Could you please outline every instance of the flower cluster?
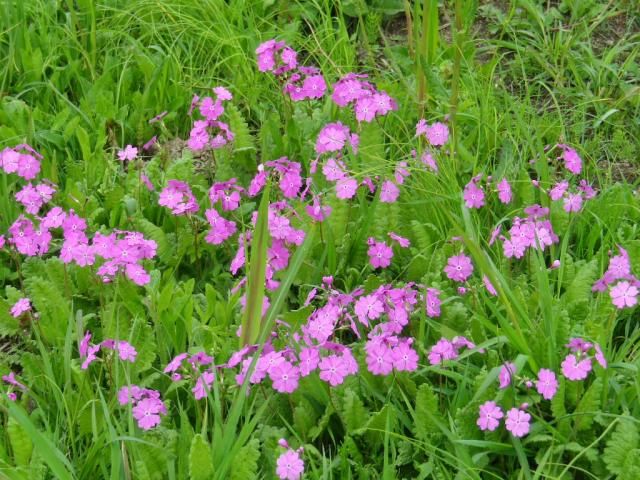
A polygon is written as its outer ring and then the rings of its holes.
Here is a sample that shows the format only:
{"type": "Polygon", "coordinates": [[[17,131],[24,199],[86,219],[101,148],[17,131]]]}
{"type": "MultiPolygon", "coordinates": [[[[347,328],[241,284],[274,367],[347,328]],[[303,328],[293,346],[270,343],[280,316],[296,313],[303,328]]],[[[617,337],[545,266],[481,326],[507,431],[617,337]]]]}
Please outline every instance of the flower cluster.
{"type": "MultiPolygon", "coordinates": [[[[554,243],[558,243],[559,239],[555,233],[550,221],[546,218],[549,214],[549,209],[535,205],[524,208],[525,218],[515,217],[512,221],[512,225],[509,231],[509,237],[502,235],[498,236],[502,242],[503,250],[505,257],[510,258],[522,258],[527,249],[531,248],[543,250],[554,243]]],[[[490,244],[493,243],[494,238],[492,238],[490,244]]]]}
{"type": "Polygon", "coordinates": [[[0,152],[0,167],[5,173],[9,174],[14,173],[28,181],[32,180],[40,173],[42,156],[30,146],[26,144],[21,144],[11,148],[6,148],[0,152]]]}
{"type": "Polygon", "coordinates": [[[102,342],[97,344],[91,344],[92,333],[86,332],[79,346],[79,351],[80,357],[83,361],[81,368],[85,371],[89,366],[89,365],[98,359],[97,354],[101,349],[117,352],[119,358],[123,361],[127,361],[131,363],[135,362],[137,356],[137,352],[133,346],[126,341],[110,339],[106,339],[102,342]]]}
{"type": "Polygon", "coordinates": [[[215,378],[214,366],[212,357],[202,352],[194,354],[189,354],[185,352],[175,356],[165,368],[162,372],[171,374],[171,378],[174,382],[186,379],[196,379],[192,391],[196,400],[205,398],[215,378]],[[200,367],[206,367],[203,372],[200,367]]]}
{"type": "Polygon", "coordinates": [[[91,246],[84,244],[77,244],[68,249],[68,258],[73,259],[81,266],[93,264],[94,256],[99,256],[106,260],[97,270],[97,274],[107,283],[114,279],[118,272],[122,272],[132,281],[138,285],[145,285],[149,283],[150,276],[140,263],[144,260],[153,258],[157,251],[157,245],[155,241],[145,239],[141,233],[128,231],[117,231],[106,235],[98,232],[94,235],[91,246]]]}
{"type": "MultiPolygon", "coordinates": [[[[463,197],[466,207],[478,209],[485,205],[485,192],[481,184],[483,176],[482,174],[472,177],[470,182],[465,185],[463,192],[463,197]]],[[[508,204],[512,201],[513,197],[511,186],[507,180],[504,178],[495,185],[495,189],[498,194],[498,198],[502,204],[508,204]]],[[[486,180],[487,184],[491,183],[493,178],[489,176],[486,180]]]]}
{"type": "Polygon", "coordinates": [[[575,192],[570,191],[570,186],[568,181],[564,180],[557,183],[549,190],[549,197],[554,201],[563,200],[563,208],[567,213],[578,212],[582,209],[584,201],[594,198],[596,195],[596,191],[583,179],[581,179],[575,192]]]}
{"type": "Polygon", "coordinates": [[[161,192],[159,196],[158,204],[165,207],[169,208],[174,215],[183,215],[198,212],[199,208],[197,201],[188,184],[177,180],[169,180],[167,185],[161,192]]]}
{"type": "Polygon", "coordinates": [[[228,124],[219,120],[224,112],[223,102],[227,101],[232,99],[232,94],[225,88],[220,86],[213,88],[215,99],[207,95],[201,99],[196,95],[192,101],[192,105],[189,114],[191,115],[196,106],[204,119],[195,121],[190,133],[190,137],[186,145],[192,150],[196,151],[200,151],[208,147],[212,149],[217,149],[221,148],[234,140],[234,135],[228,124]]]}
{"type": "Polygon", "coordinates": [[[640,285],[640,280],[631,273],[631,265],[628,253],[623,247],[619,246],[620,255],[611,256],[607,270],[602,277],[595,282],[592,288],[593,292],[604,292],[611,286],[609,292],[613,305],[620,309],[636,306],[640,285]]]}
{"type": "Polygon", "coordinates": [[[457,336],[450,340],[442,337],[437,343],[432,346],[428,355],[428,358],[431,365],[439,365],[448,360],[454,360],[458,358],[460,350],[464,348],[472,349],[477,348],[475,344],[463,336],[457,336]]]}
{"type": "Polygon", "coordinates": [[[15,196],[16,200],[24,206],[26,212],[32,215],[37,215],[41,208],[51,200],[56,190],[54,186],[48,183],[41,183],[34,186],[30,183],[27,183],[15,196]]]}
{"type": "Polygon", "coordinates": [[[348,73],[339,80],[332,86],[333,92],[331,97],[334,102],[341,107],[345,107],[353,105],[355,116],[358,122],[372,122],[376,116],[383,116],[392,111],[398,109],[397,102],[384,91],[378,91],[374,85],[367,81],[363,80],[369,76],[361,74],[348,73]]]}
{"type": "Polygon", "coordinates": [[[10,311],[11,315],[15,318],[18,318],[24,313],[31,311],[32,308],[31,303],[29,298],[20,298],[12,307],[10,311]]]}
{"type": "Polygon", "coordinates": [[[562,373],[568,380],[577,381],[586,379],[589,373],[592,369],[592,358],[595,358],[596,362],[603,368],[607,368],[607,362],[600,346],[596,344],[586,341],[580,338],[572,338],[566,346],[572,352],[567,355],[561,364],[562,373]]]}
{"type": "Polygon", "coordinates": [[[161,420],[160,415],[167,415],[167,410],[166,406],[160,397],[160,393],[155,390],[140,387],[136,385],[123,386],[119,391],[117,396],[119,404],[123,406],[128,404],[132,405],[132,413],[137,422],[138,426],[144,430],[149,430],[160,424],[161,420]]]}

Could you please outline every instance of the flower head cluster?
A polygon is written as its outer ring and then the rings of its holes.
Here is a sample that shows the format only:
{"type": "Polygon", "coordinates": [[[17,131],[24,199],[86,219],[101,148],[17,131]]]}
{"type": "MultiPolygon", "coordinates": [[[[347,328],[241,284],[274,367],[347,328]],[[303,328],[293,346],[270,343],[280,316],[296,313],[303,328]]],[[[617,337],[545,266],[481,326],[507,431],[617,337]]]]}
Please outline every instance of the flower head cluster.
{"type": "Polygon", "coordinates": [[[522,258],[527,249],[531,248],[543,250],[554,243],[558,243],[559,239],[553,230],[551,223],[546,217],[549,213],[549,209],[537,205],[533,205],[524,209],[526,216],[525,218],[515,217],[512,221],[512,225],[509,231],[509,237],[502,235],[498,236],[502,240],[504,256],[508,258],[522,258]]]}
{"type": "Polygon", "coordinates": [[[232,99],[232,95],[225,87],[215,87],[213,90],[215,97],[206,96],[202,98],[195,96],[192,102],[191,116],[193,110],[197,106],[199,112],[204,119],[195,121],[190,133],[190,137],[186,145],[192,150],[196,151],[200,151],[208,147],[214,149],[218,149],[233,141],[235,137],[228,124],[219,120],[225,110],[223,104],[224,102],[232,99]]]}
{"type": "Polygon", "coordinates": [[[608,268],[604,275],[593,284],[592,291],[597,292],[605,292],[609,286],[610,288],[609,292],[613,305],[619,309],[630,308],[636,305],[640,287],[640,280],[631,273],[631,264],[628,252],[620,246],[618,246],[620,254],[611,257],[609,263],[608,268]]]}
{"type": "Polygon", "coordinates": [[[40,173],[42,156],[30,146],[26,144],[21,144],[11,148],[6,148],[0,152],[0,167],[5,173],[9,174],[14,173],[28,181],[32,180],[40,173]]]}
{"type": "Polygon", "coordinates": [[[582,209],[584,201],[594,198],[596,196],[596,192],[583,178],[579,183],[578,187],[576,191],[570,191],[570,186],[568,181],[564,180],[557,183],[549,190],[549,197],[554,201],[563,200],[563,208],[567,213],[578,212],[582,209]]]}
{"type": "MultiPolygon", "coordinates": [[[[486,202],[485,190],[482,187],[481,182],[483,178],[482,174],[473,177],[465,186],[463,192],[463,197],[466,207],[478,209],[484,206],[486,202]]],[[[504,178],[495,185],[495,190],[498,194],[499,201],[504,204],[509,204],[513,198],[513,194],[511,186],[506,178],[504,178]]],[[[486,178],[486,183],[488,187],[492,179],[490,176],[486,178]]]]}
{"type": "Polygon", "coordinates": [[[133,160],[137,157],[138,153],[138,149],[137,148],[132,146],[133,145],[126,145],[126,147],[118,152],[117,155],[120,161],[124,162],[125,161],[129,161],[133,160]]]}
{"type": "Polygon", "coordinates": [[[278,41],[271,39],[257,46],[256,52],[258,59],[258,68],[260,72],[272,72],[276,75],[281,75],[295,69],[298,65],[297,56],[297,52],[291,48],[283,41],[278,41]]]}
{"type": "Polygon", "coordinates": [[[349,73],[336,82],[333,86],[332,100],[341,107],[345,107],[351,104],[354,106],[355,116],[358,122],[371,122],[377,116],[385,116],[389,111],[397,110],[398,106],[393,98],[383,91],[378,91],[374,85],[367,81],[363,80],[368,75],[349,73]]]}
{"type": "Polygon", "coordinates": [[[15,196],[16,200],[24,206],[26,212],[32,215],[37,215],[41,208],[52,199],[53,195],[56,191],[55,187],[48,183],[41,183],[34,186],[30,183],[27,183],[15,196]]]}
{"type": "Polygon", "coordinates": [[[105,283],[112,281],[119,272],[123,272],[129,279],[138,285],[146,285],[150,280],[150,276],[141,264],[142,260],[154,258],[157,251],[157,245],[155,241],[146,239],[140,232],[118,231],[107,235],[98,232],[94,235],[91,245],[77,244],[69,248],[68,256],[82,266],[93,264],[94,256],[99,256],[107,260],[98,268],[97,273],[105,283]]]}
{"type": "Polygon", "coordinates": [[[465,337],[463,336],[457,336],[450,340],[443,337],[437,343],[433,345],[428,355],[428,358],[431,365],[439,365],[447,360],[454,360],[458,358],[460,350],[464,348],[472,349],[476,347],[476,345],[465,337]]]}
{"type": "MultiPolygon", "coordinates": [[[[531,415],[526,412],[526,404],[518,408],[511,408],[506,414],[505,423],[505,427],[514,437],[522,437],[528,434],[530,430],[531,415]]],[[[495,401],[487,401],[479,407],[479,416],[476,423],[481,430],[486,431],[493,431],[497,429],[504,414],[501,408],[497,405],[495,401]]]]}
{"type": "Polygon", "coordinates": [[[13,401],[16,401],[18,397],[17,392],[19,391],[23,392],[27,391],[27,387],[18,380],[14,372],[12,371],[8,374],[1,377],[4,383],[9,385],[9,389],[7,393],[8,398],[13,401]]]}
{"type": "Polygon", "coordinates": [[[118,393],[118,400],[121,405],[131,404],[133,406],[132,411],[133,415],[137,422],[138,426],[144,430],[148,430],[160,424],[161,420],[160,415],[167,415],[167,410],[165,404],[161,399],[158,391],[140,387],[136,385],[122,387],[118,393]]]}
{"type": "Polygon", "coordinates": [[[186,379],[195,379],[195,383],[192,392],[196,401],[206,397],[209,390],[215,379],[215,374],[213,362],[214,358],[203,352],[191,354],[185,352],[177,355],[169,362],[163,371],[165,373],[171,374],[171,378],[174,382],[186,379]]]}
{"type": "Polygon", "coordinates": [[[290,75],[287,82],[284,86],[284,90],[293,101],[300,101],[308,99],[319,99],[323,97],[327,88],[326,83],[319,69],[315,67],[306,67],[300,66],[297,70],[290,75]]]}
{"type": "Polygon", "coordinates": [[[126,341],[121,340],[107,339],[100,343],[96,344],[91,343],[92,334],[90,332],[86,332],[79,346],[79,351],[80,357],[83,361],[81,368],[85,371],[89,366],[89,365],[98,359],[97,354],[102,350],[109,350],[114,352],[123,361],[127,361],[131,363],[135,362],[137,355],[137,351],[131,344],[126,341]]]}
{"type": "Polygon", "coordinates": [[[584,340],[580,338],[572,338],[566,346],[573,353],[569,353],[561,363],[561,369],[563,374],[568,380],[577,381],[586,379],[589,373],[593,368],[592,359],[595,359],[598,364],[603,368],[607,368],[607,362],[600,346],[584,340]]]}
{"type": "Polygon", "coordinates": [[[158,203],[162,206],[169,208],[174,215],[183,215],[198,212],[199,208],[197,201],[190,188],[189,185],[184,182],[176,180],[169,180],[167,186],[160,192],[158,203]]]}

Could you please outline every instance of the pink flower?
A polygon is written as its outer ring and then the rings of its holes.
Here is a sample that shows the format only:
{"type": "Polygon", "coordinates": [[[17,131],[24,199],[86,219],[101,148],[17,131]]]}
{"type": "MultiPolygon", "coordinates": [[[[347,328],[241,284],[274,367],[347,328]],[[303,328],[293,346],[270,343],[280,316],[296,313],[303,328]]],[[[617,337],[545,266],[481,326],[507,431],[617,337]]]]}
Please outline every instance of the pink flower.
{"type": "Polygon", "coordinates": [[[557,391],[558,387],[558,382],[555,373],[552,371],[544,368],[539,370],[538,375],[538,379],[536,382],[536,387],[537,391],[541,394],[543,398],[547,400],[551,400],[555,395],[557,391]]]}
{"type": "Polygon", "coordinates": [[[30,299],[26,298],[21,298],[12,306],[11,311],[11,315],[16,318],[20,317],[22,314],[31,310],[31,306],[30,299]]]}
{"type": "Polygon", "coordinates": [[[439,171],[438,165],[430,152],[425,151],[422,155],[421,154],[420,160],[427,168],[436,173],[439,171]]]}
{"type": "Polygon", "coordinates": [[[556,201],[563,197],[569,187],[569,182],[565,180],[560,182],[559,182],[549,191],[549,195],[552,201],[556,201]]]}
{"type": "Polygon", "coordinates": [[[446,124],[440,122],[436,122],[429,127],[423,119],[417,126],[416,129],[417,134],[424,134],[429,143],[433,146],[441,146],[445,144],[448,140],[449,136],[449,130],[446,124]]]}
{"type": "Polygon", "coordinates": [[[621,281],[611,288],[610,295],[613,303],[618,309],[622,309],[626,307],[632,307],[637,304],[638,288],[627,281],[621,281]]]}
{"type": "Polygon", "coordinates": [[[392,351],[384,342],[368,342],[366,347],[367,353],[366,360],[369,371],[375,375],[387,375],[393,370],[393,356],[392,351]]]}
{"type": "Polygon", "coordinates": [[[571,172],[577,175],[581,173],[582,167],[582,160],[576,151],[566,145],[560,144],[558,145],[563,151],[561,158],[563,158],[565,164],[565,168],[571,172]]]}
{"type": "Polygon", "coordinates": [[[321,359],[319,363],[320,374],[319,377],[334,387],[343,383],[345,377],[348,373],[347,367],[340,356],[333,354],[321,359]]]}
{"type": "Polygon", "coordinates": [[[449,340],[442,338],[432,347],[430,353],[428,354],[428,358],[431,365],[438,365],[445,360],[450,360],[454,359],[458,357],[457,351],[449,340]]]}
{"type": "Polygon", "coordinates": [[[489,279],[486,275],[483,275],[483,282],[488,292],[493,296],[498,296],[497,292],[495,288],[489,279]]]}
{"type": "Polygon", "coordinates": [[[161,421],[160,414],[166,414],[166,408],[161,399],[148,397],[141,400],[133,407],[132,412],[134,417],[137,421],[139,427],[145,430],[148,430],[158,425],[161,421]]]}
{"type": "Polygon", "coordinates": [[[504,415],[500,407],[493,401],[488,401],[479,406],[479,416],[476,423],[482,431],[486,430],[493,431],[499,426],[500,422],[504,415]]]}
{"type": "Polygon", "coordinates": [[[471,275],[473,271],[473,266],[470,257],[463,254],[460,255],[449,257],[447,266],[443,269],[449,279],[460,282],[466,281],[471,275]]]}
{"type": "Polygon", "coordinates": [[[409,239],[402,237],[398,235],[393,232],[389,232],[388,234],[391,239],[395,241],[403,248],[407,248],[411,245],[409,239]]]}
{"type": "Polygon", "coordinates": [[[299,366],[300,376],[304,377],[309,375],[312,371],[316,369],[320,360],[319,353],[317,349],[308,347],[301,349],[299,357],[300,361],[299,366]]]}
{"type": "Polygon", "coordinates": [[[588,356],[579,361],[575,354],[568,354],[561,364],[562,374],[568,379],[573,381],[584,380],[588,375],[592,368],[591,360],[588,356]]]}
{"type": "Polygon", "coordinates": [[[485,203],[484,199],[485,197],[484,191],[479,187],[477,185],[473,178],[464,188],[463,197],[467,208],[481,208],[485,203]]]}
{"type": "Polygon", "coordinates": [[[289,361],[285,361],[273,367],[269,372],[269,376],[272,381],[272,385],[275,390],[282,393],[293,393],[298,387],[300,373],[299,368],[293,365],[289,361]]]}
{"type": "Polygon", "coordinates": [[[352,198],[355,194],[358,187],[358,181],[350,177],[346,177],[339,180],[336,185],[336,194],[337,198],[342,199],[348,199],[352,198]]]}
{"type": "Polygon", "coordinates": [[[385,268],[389,266],[393,257],[393,249],[384,242],[371,241],[367,252],[369,257],[370,263],[374,269],[377,268],[385,268]]]}
{"type": "Polygon", "coordinates": [[[570,193],[565,198],[563,203],[563,207],[565,211],[569,213],[574,212],[578,212],[581,210],[583,202],[582,195],[579,193],[574,194],[570,193]]]}
{"type": "Polygon", "coordinates": [[[383,303],[379,300],[377,295],[372,294],[370,295],[363,296],[357,300],[354,306],[354,310],[360,322],[366,326],[369,324],[368,319],[376,319],[380,317],[384,311],[383,303]]]}
{"type": "Polygon", "coordinates": [[[511,384],[512,380],[512,375],[516,374],[516,367],[514,363],[508,362],[501,367],[499,374],[499,386],[502,390],[507,387],[511,384]]]}
{"type": "Polygon", "coordinates": [[[119,151],[117,155],[120,161],[133,160],[137,157],[138,152],[138,148],[131,146],[133,145],[127,145],[124,149],[119,151]]]}
{"type": "Polygon", "coordinates": [[[328,181],[336,181],[341,179],[345,177],[346,175],[344,171],[344,164],[341,162],[337,162],[334,158],[329,158],[326,162],[322,168],[322,171],[328,181]]]}
{"type": "Polygon", "coordinates": [[[530,429],[530,425],[531,415],[517,408],[512,408],[507,413],[505,424],[506,429],[512,433],[516,437],[522,437],[529,433],[530,429]]]}
{"type": "Polygon", "coordinates": [[[498,196],[500,201],[504,204],[509,204],[512,200],[513,197],[511,187],[509,183],[506,179],[502,179],[497,186],[498,196]]]}
{"type": "Polygon", "coordinates": [[[299,480],[304,472],[304,461],[300,458],[299,453],[293,450],[289,449],[278,457],[276,472],[278,476],[281,480],[299,480]]]}
{"type": "Polygon", "coordinates": [[[605,358],[602,350],[599,344],[595,344],[594,347],[596,353],[595,353],[594,357],[598,363],[603,367],[601,368],[607,368],[608,363],[607,362],[605,358]]]}
{"type": "Polygon", "coordinates": [[[383,182],[380,192],[380,201],[384,203],[392,203],[396,201],[400,193],[398,188],[392,181],[387,180],[383,182]]]}
{"type": "Polygon", "coordinates": [[[441,313],[441,301],[439,296],[441,291],[433,288],[428,288],[427,291],[425,300],[426,314],[431,318],[439,317],[441,313]]]}
{"type": "Polygon", "coordinates": [[[320,132],[317,139],[315,149],[317,154],[321,154],[326,152],[341,151],[349,137],[350,132],[348,127],[339,122],[327,124],[320,132]]]}
{"type": "Polygon", "coordinates": [[[411,346],[410,340],[399,343],[392,351],[393,367],[398,371],[415,371],[418,366],[418,360],[419,358],[417,353],[411,346]]]}

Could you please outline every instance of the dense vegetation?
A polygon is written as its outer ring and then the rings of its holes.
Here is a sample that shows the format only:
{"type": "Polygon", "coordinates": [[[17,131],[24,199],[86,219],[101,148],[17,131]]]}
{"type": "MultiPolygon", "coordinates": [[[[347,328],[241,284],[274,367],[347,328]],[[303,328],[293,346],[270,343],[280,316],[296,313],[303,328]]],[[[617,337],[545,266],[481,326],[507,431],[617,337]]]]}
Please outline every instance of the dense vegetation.
{"type": "Polygon", "coordinates": [[[634,0],[495,1],[323,0],[75,0],[3,1],[1,7],[0,121],[0,479],[248,479],[253,478],[640,479],[640,329],[637,301],[640,285],[640,201],[637,194],[640,141],[640,8],[634,0]]]}

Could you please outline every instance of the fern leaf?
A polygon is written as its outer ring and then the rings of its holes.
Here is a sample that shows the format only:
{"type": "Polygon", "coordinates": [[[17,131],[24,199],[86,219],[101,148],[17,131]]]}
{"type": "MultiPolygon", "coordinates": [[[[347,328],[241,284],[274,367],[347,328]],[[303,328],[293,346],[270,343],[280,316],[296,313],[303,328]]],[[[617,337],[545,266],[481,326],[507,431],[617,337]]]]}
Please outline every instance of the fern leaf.
{"type": "Polygon", "coordinates": [[[575,426],[578,431],[585,430],[591,428],[595,414],[599,409],[602,390],[602,382],[600,378],[597,378],[581,398],[574,413],[576,415],[575,420],[575,426]]]}
{"type": "Polygon", "coordinates": [[[620,480],[640,478],[640,455],[639,446],[640,436],[633,418],[623,417],[615,430],[604,451],[603,459],[609,471],[613,474],[617,475],[620,480]]]}
{"type": "Polygon", "coordinates": [[[33,450],[33,444],[27,433],[25,431],[11,416],[7,423],[7,430],[15,464],[18,466],[26,466],[29,464],[33,450]]]}

